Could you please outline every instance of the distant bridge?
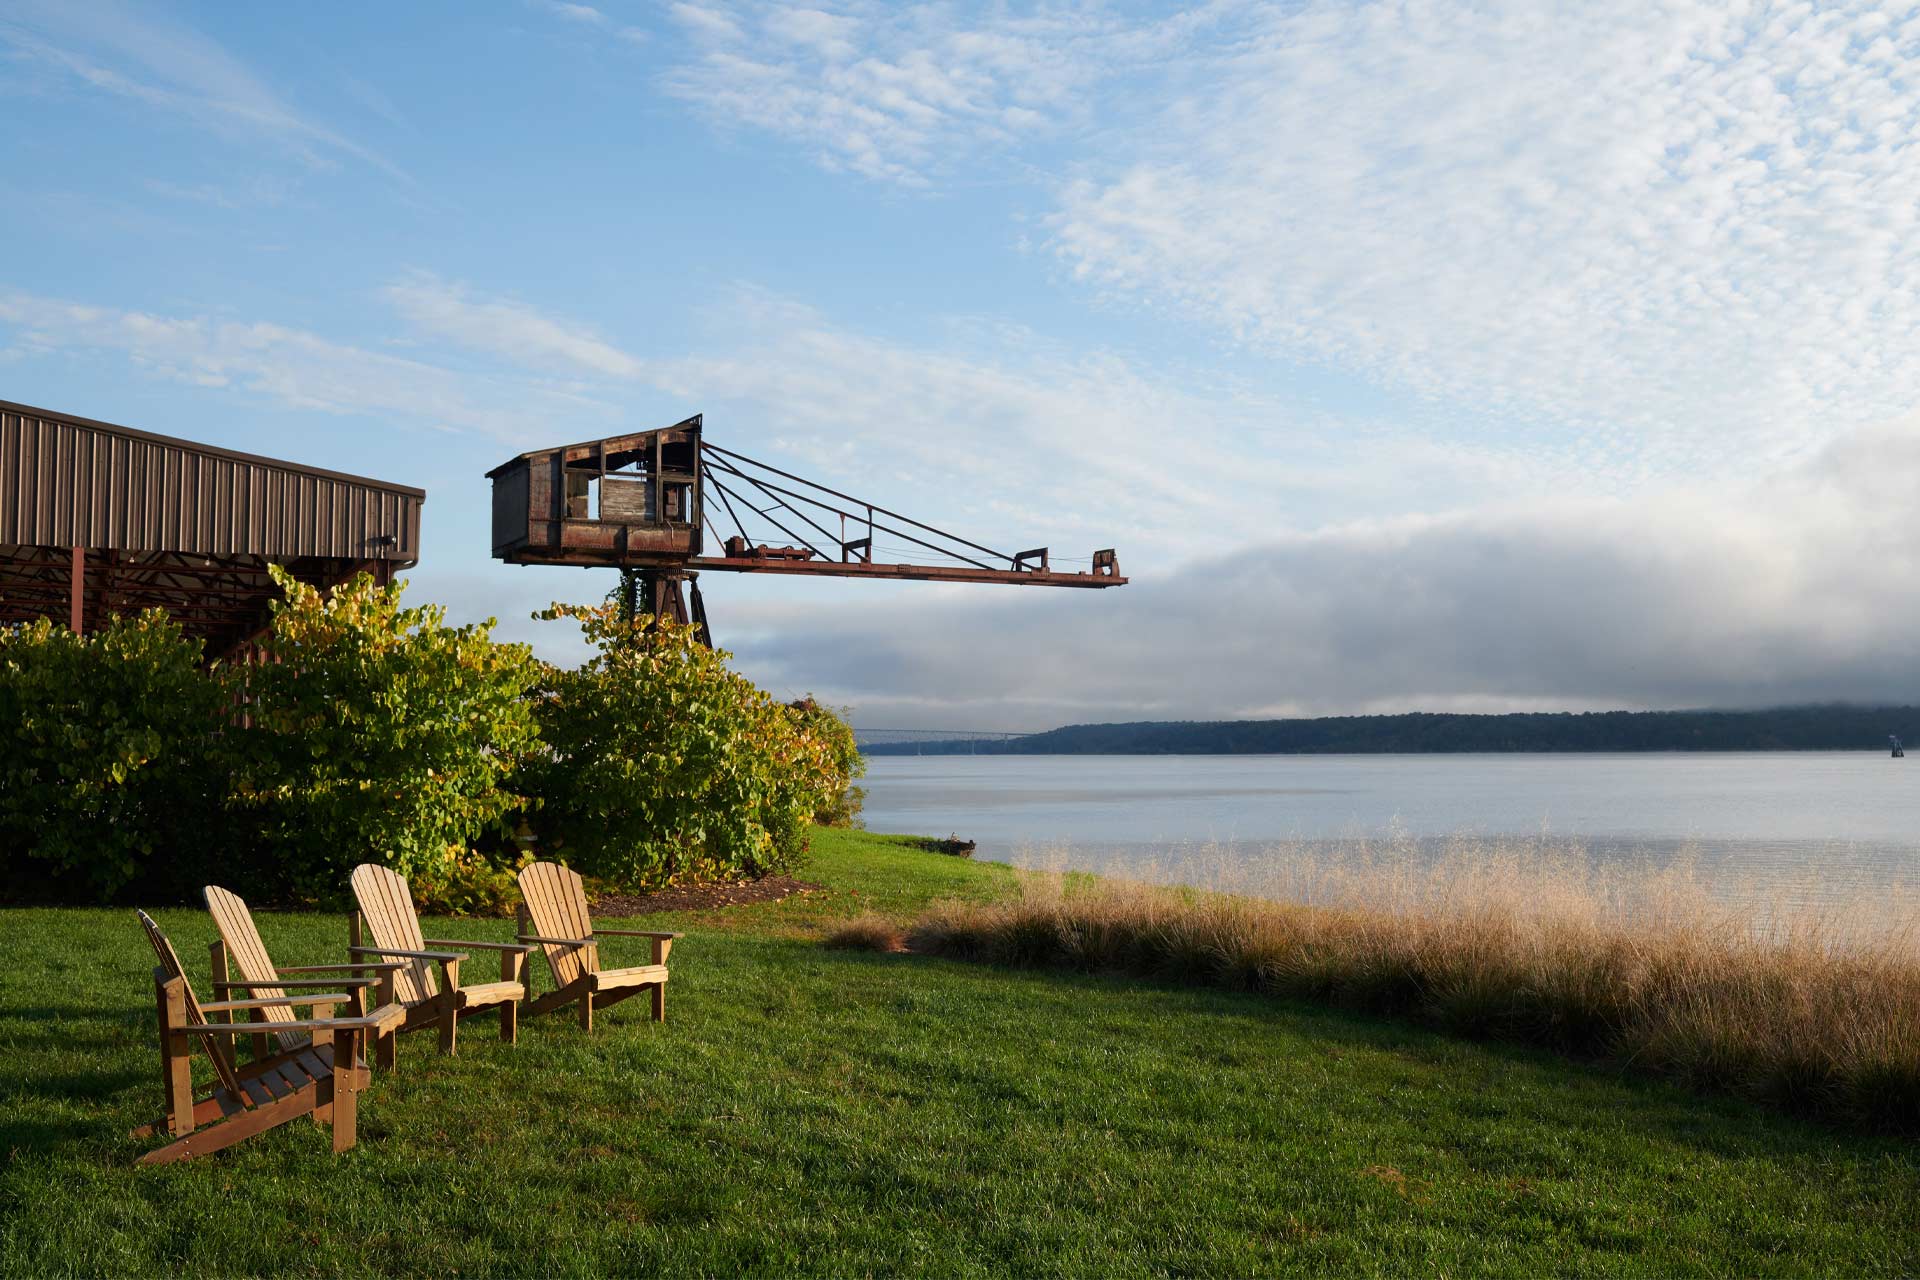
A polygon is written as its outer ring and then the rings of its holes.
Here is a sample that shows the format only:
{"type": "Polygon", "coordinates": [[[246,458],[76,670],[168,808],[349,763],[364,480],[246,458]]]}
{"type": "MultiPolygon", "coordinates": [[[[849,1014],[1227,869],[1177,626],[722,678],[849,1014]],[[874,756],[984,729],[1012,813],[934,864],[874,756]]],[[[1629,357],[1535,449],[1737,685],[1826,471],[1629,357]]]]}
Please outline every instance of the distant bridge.
{"type": "Polygon", "coordinates": [[[1032,735],[1027,732],[914,728],[856,728],[853,733],[860,748],[879,747],[890,748],[889,754],[902,754],[907,746],[926,746],[938,754],[957,754],[964,750],[971,753],[977,744],[1003,744],[1032,735]]]}

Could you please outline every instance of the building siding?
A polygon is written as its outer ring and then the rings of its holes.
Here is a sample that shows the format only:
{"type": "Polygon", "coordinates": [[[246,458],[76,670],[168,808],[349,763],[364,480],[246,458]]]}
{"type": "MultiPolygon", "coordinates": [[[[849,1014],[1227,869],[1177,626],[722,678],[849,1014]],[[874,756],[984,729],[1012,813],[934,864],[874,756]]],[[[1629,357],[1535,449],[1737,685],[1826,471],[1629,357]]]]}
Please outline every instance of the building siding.
{"type": "Polygon", "coordinates": [[[277,561],[314,557],[411,563],[418,559],[422,490],[224,450],[0,401],[0,544],[171,552],[216,556],[258,556],[277,561]]]}

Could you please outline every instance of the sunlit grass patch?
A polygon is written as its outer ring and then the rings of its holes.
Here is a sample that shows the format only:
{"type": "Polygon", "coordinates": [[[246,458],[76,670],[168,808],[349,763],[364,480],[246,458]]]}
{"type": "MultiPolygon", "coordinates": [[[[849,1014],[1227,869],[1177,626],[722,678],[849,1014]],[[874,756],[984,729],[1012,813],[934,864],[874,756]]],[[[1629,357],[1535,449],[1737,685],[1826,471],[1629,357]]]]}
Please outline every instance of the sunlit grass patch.
{"type": "Polygon", "coordinates": [[[1264,897],[1072,874],[1032,872],[1008,899],[947,905],[922,920],[910,934],[915,950],[1017,966],[1047,966],[1132,974],[1316,1000],[1354,1010],[1411,1018],[1452,1032],[1532,1043],[1875,1128],[1920,1132],[1920,941],[1911,912],[1890,911],[1887,899],[1810,907],[1730,905],[1685,867],[1605,866],[1567,849],[1459,843],[1436,861],[1348,858],[1318,866],[1289,849],[1263,869],[1236,868],[1243,884],[1264,870],[1264,897]]]}
{"type": "MultiPolygon", "coordinates": [[[[1017,891],[1015,873],[862,833],[820,832],[808,877],[826,887],[807,896],[651,919],[688,935],[675,947],[668,1022],[652,1023],[643,1001],[608,1009],[589,1035],[564,1014],[523,1019],[517,1048],[475,1024],[453,1059],[436,1055],[430,1035],[402,1039],[400,1071],[378,1074],[362,1100],[359,1146],[337,1158],[314,1125],[287,1125],[209,1159],[144,1169],[127,1131],[159,1108],[149,952],[128,911],[0,912],[13,948],[0,987],[0,1274],[839,1275],[1913,1274],[1919,1267],[1920,1145],[1853,1133],[1536,1051],[1247,992],[1053,969],[1012,970],[927,956],[823,949],[826,932],[867,912],[892,922],[923,916],[940,897],[989,904],[1017,891]]],[[[347,934],[339,915],[258,912],[262,933],[285,964],[336,961],[347,934]]],[[[197,977],[214,932],[204,912],[174,908],[160,918],[197,977]]],[[[506,941],[510,920],[462,921],[466,936],[506,941]]],[[[1092,930],[1075,944],[1096,956],[1118,943],[1092,930]]]]}

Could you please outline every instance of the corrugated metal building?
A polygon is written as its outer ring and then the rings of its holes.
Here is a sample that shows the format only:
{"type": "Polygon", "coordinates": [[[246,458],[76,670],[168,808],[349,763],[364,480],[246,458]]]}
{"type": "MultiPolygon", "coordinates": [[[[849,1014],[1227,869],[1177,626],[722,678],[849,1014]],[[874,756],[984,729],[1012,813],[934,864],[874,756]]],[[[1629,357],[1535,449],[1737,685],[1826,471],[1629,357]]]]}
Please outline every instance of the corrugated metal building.
{"type": "Polygon", "coordinates": [[[383,580],[417,562],[423,490],[227,450],[0,400],[0,626],[50,615],[82,631],[114,612],[128,614],[150,606],[165,607],[217,657],[241,647],[265,625],[276,590],[266,572],[270,562],[323,589],[366,569],[383,580]]]}

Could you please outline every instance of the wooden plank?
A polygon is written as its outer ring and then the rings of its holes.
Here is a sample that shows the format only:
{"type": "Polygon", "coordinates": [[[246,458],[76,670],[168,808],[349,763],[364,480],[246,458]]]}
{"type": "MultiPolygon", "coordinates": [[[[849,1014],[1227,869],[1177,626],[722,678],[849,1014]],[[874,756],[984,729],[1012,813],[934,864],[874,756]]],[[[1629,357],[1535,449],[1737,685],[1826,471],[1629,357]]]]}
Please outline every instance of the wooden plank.
{"type": "MultiPolygon", "coordinates": [[[[557,888],[569,922],[569,936],[592,939],[593,931],[584,890],[584,881],[580,875],[568,868],[560,867],[557,888]]],[[[580,962],[588,972],[597,972],[600,968],[597,944],[583,949],[580,962]]]]}
{"type": "MultiPolygon", "coordinates": [[[[220,886],[208,885],[203,888],[203,897],[233,964],[243,978],[251,984],[272,983],[278,975],[246,903],[236,895],[220,886]]],[[[305,1042],[305,1036],[280,1029],[273,1035],[282,1050],[290,1050],[305,1042]]],[[[278,1006],[263,1010],[264,1021],[282,1023],[294,1021],[294,1015],[288,1007],[278,1006]]],[[[251,994],[258,999],[285,996],[285,989],[276,985],[254,985],[251,994]]]]}
{"type": "MultiPolygon", "coordinates": [[[[391,869],[373,864],[362,864],[353,870],[350,881],[363,917],[376,945],[401,950],[422,951],[426,949],[406,881],[391,869]]],[[[429,1001],[439,992],[430,961],[414,958],[405,968],[395,971],[396,998],[406,1005],[429,1001]]]]}
{"type": "Polygon", "coordinates": [[[581,876],[555,863],[533,863],[519,873],[527,937],[556,939],[543,944],[559,990],[532,1001],[525,1012],[537,1014],[557,1007],[577,997],[577,1012],[582,1028],[591,1031],[595,1011],[651,988],[655,1020],[664,1021],[664,992],[669,970],[661,962],[674,934],[662,936],[659,931],[625,931],[652,938],[657,963],[614,970],[600,970],[597,946],[576,948],[562,944],[558,939],[592,937],[592,928],[581,876]],[[570,957],[585,952],[577,962],[569,963],[570,957]]]}
{"type": "MultiPolygon", "coordinates": [[[[585,937],[584,933],[570,932],[567,914],[562,906],[561,879],[567,869],[551,862],[536,862],[523,869],[518,876],[523,896],[537,935],[560,938],[585,937]]],[[[542,944],[557,987],[563,988],[571,985],[589,969],[582,948],[542,944]]]]}
{"type": "Polygon", "coordinates": [[[602,970],[593,976],[594,990],[609,990],[614,988],[649,984],[668,980],[668,969],[664,966],[649,965],[613,970],[602,970]]]}
{"type": "Polygon", "coordinates": [[[191,1068],[191,1046],[177,1029],[185,1019],[184,979],[168,977],[158,988],[163,1072],[168,1128],[175,1136],[189,1132],[194,1127],[194,1110],[191,1068]]]}
{"type": "MultiPolygon", "coordinates": [[[[193,991],[182,964],[171,944],[153,920],[143,911],[136,911],[137,915],[166,977],[179,980],[186,1026],[207,1026],[208,1021],[193,991]]],[[[220,1083],[231,1092],[239,1093],[238,1080],[226,1045],[203,1040],[203,1047],[211,1060],[220,1083]]],[[[167,1026],[163,1017],[163,1035],[167,1026]]]]}
{"type": "Polygon", "coordinates": [[[296,1058],[275,1062],[261,1077],[278,1096],[307,1087],[313,1083],[314,1078],[301,1067],[296,1058]]]}
{"type": "Polygon", "coordinates": [[[139,1164],[166,1163],[219,1150],[243,1139],[309,1113],[312,1109],[312,1096],[308,1094],[293,1096],[261,1105],[213,1126],[199,1130],[166,1146],[141,1156],[139,1164]]]}

